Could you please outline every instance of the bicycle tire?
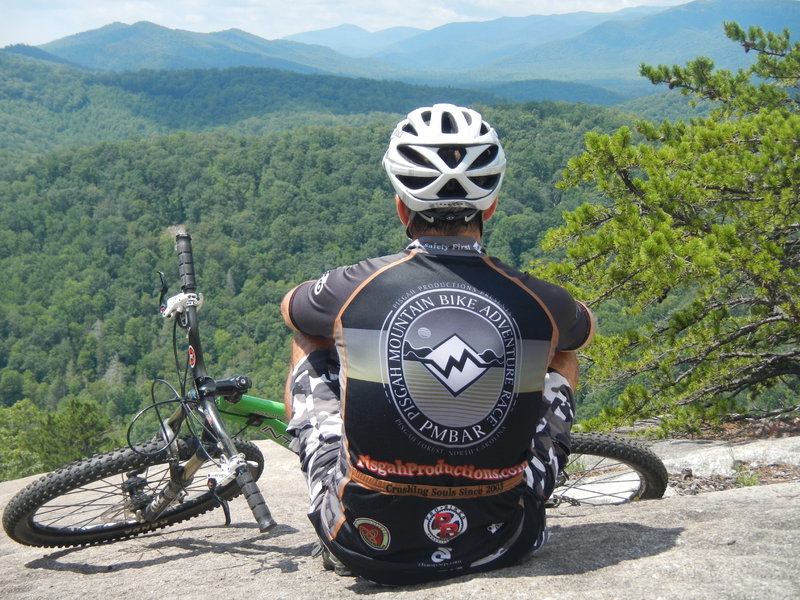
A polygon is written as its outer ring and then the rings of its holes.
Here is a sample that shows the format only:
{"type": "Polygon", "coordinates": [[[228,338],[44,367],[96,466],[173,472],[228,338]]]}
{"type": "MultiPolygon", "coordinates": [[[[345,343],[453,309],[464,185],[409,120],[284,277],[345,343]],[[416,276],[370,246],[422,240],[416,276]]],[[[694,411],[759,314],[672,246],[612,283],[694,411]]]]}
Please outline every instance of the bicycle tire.
{"type": "Polygon", "coordinates": [[[622,504],[631,501],[662,498],[668,484],[668,476],[665,466],[655,453],[640,442],[608,434],[592,433],[572,433],[572,450],[567,464],[551,499],[551,504],[590,505],[622,504]]]}
{"type": "MultiPolygon", "coordinates": [[[[208,489],[203,470],[217,468],[213,461],[207,461],[187,488],[187,495],[178,503],[171,506],[154,521],[148,522],[137,519],[130,505],[130,495],[121,486],[134,472],[146,481],[146,491],[151,497],[162,489],[168,479],[169,468],[168,453],[152,441],[78,460],[55,471],[30,484],[15,495],[3,511],[3,527],[10,538],[24,545],[43,547],[62,547],[91,545],[120,540],[166,527],[193,518],[220,506],[208,489]]],[[[254,443],[234,438],[234,445],[250,464],[254,479],[259,477],[263,469],[263,456],[254,443]]],[[[189,459],[195,453],[196,443],[192,438],[183,438],[178,441],[178,455],[180,462],[189,459]]],[[[236,482],[232,479],[215,489],[219,497],[227,501],[241,493],[236,482]]]]}

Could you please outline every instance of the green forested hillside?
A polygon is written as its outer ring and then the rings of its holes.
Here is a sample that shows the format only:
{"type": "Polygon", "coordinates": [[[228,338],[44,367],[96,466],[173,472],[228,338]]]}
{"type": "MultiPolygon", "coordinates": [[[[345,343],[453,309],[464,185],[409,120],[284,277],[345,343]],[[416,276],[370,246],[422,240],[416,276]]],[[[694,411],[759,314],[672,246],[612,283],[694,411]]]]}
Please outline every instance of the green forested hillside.
{"type": "Polygon", "coordinates": [[[671,122],[682,121],[687,122],[693,118],[708,115],[714,105],[706,100],[685,96],[668,91],[641,98],[631,100],[615,105],[618,110],[629,113],[643,119],[657,123],[666,120],[671,122]]]}
{"type": "Polygon", "coordinates": [[[614,105],[628,100],[630,96],[607,89],[579,83],[538,79],[533,80],[502,82],[490,82],[473,84],[475,89],[485,90],[511,100],[525,101],[560,100],[571,102],[581,102],[589,104],[608,105],[614,105]]]}
{"type": "MultiPolygon", "coordinates": [[[[289,130],[299,126],[362,125],[380,118],[396,120],[413,107],[444,101],[466,105],[498,102],[499,96],[491,92],[329,76],[307,75],[271,69],[242,68],[197,70],[151,71],[98,74],[9,51],[0,52],[0,159],[10,163],[58,147],[135,138],[140,139],[182,131],[200,132],[221,130],[252,134],[289,130]]],[[[658,96],[652,103],[645,99],[623,106],[630,112],[647,114],[655,119],[687,114],[685,101],[675,94],[658,96]]],[[[517,88],[550,86],[552,81],[502,85],[493,91],[504,96],[515,97],[517,88]]],[[[563,83],[561,88],[573,98],[582,98],[581,86],[563,83]]],[[[611,94],[603,102],[614,103],[611,94]]]]}
{"type": "MultiPolygon", "coordinates": [[[[379,162],[396,118],[385,117],[363,126],[307,127],[255,137],[228,132],[180,133],[143,140],[109,142],[48,152],[22,165],[0,166],[0,270],[5,278],[0,290],[0,402],[7,408],[27,398],[41,411],[64,410],[81,402],[97,403],[104,418],[120,428],[147,399],[152,377],[170,375],[169,331],[158,316],[156,270],[163,270],[178,289],[171,226],[185,225],[194,238],[199,282],[208,299],[200,314],[212,373],[218,377],[242,372],[253,377],[256,392],[273,398],[281,395],[287,357],[288,332],[279,316],[279,300],[290,287],[333,266],[400,249],[406,239],[393,211],[392,193],[379,162]]],[[[562,209],[575,206],[579,194],[558,197],[551,182],[579,149],[586,130],[609,131],[623,122],[616,113],[585,106],[534,102],[528,105],[480,107],[503,136],[510,166],[500,211],[489,230],[487,241],[492,252],[516,264],[527,264],[544,229],[558,223],[562,209]]],[[[19,421],[18,410],[34,410],[24,402],[5,417],[7,423],[19,421]]]]}
{"type": "Polygon", "coordinates": [[[497,96],[484,92],[331,76],[307,75],[273,69],[242,68],[197,70],[145,71],[110,74],[99,74],[21,55],[16,52],[0,51],[0,156],[13,161],[21,155],[37,153],[61,146],[166,134],[177,130],[204,131],[222,128],[245,133],[285,130],[300,125],[316,124],[365,123],[374,113],[399,115],[417,106],[445,100],[463,104],[497,101],[497,96]]]}

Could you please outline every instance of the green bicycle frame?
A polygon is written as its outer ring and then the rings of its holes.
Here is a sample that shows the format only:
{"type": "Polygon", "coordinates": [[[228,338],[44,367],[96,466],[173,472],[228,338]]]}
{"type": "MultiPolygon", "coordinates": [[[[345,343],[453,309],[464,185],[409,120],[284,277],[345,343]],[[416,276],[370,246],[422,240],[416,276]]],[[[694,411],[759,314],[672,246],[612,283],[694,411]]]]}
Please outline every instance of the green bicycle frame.
{"type": "Polygon", "coordinates": [[[283,447],[288,448],[291,438],[286,432],[287,424],[285,420],[285,408],[283,403],[244,394],[236,402],[222,397],[217,397],[217,405],[220,413],[231,422],[248,427],[254,427],[264,434],[271,440],[283,447]]]}

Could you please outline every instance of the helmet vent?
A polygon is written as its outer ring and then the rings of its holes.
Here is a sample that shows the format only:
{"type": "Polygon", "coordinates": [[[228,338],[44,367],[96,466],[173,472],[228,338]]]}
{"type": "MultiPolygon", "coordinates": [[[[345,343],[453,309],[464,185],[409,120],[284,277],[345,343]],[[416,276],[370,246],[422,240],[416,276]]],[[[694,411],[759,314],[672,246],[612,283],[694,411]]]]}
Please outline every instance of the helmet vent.
{"type": "Polygon", "coordinates": [[[473,177],[469,177],[470,181],[479,187],[488,190],[494,188],[497,183],[499,179],[500,175],[495,174],[493,175],[489,175],[473,177]]]}
{"type": "Polygon", "coordinates": [[[443,112],[441,120],[441,129],[442,133],[449,134],[453,134],[458,133],[458,128],[454,118],[452,114],[448,112],[443,112]]]}
{"type": "Polygon", "coordinates": [[[397,150],[405,159],[414,164],[419,166],[430,167],[432,166],[429,160],[417,151],[407,146],[398,146],[397,150]]]}
{"type": "Polygon", "coordinates": [[[466,150],[462,147],[443,147],[438,150],[437,154],[447,165],[451,169],[457,167],[466,155],[466,150]]]}
{"type": "Polygon", "coordinates": [[[423,177],[403,175],[397,175],[397,179],[406,187],[413,190],[419,190],[433,183],[437,179],[434,177],[423,177]]]}
{"type": "Polygon", "coordinates": [[[440,199],[449,198],[466,198],[467,194],[462,185],[456,179],[450,179],[439,191],[437,195],[440,199]]]}
{"type": "Polygon", "coordinates": [[[489,164],[495,160],[499,152],[499,148],[495,145],[492,145],[485,149],[472,163],[471,168],[475,169],[477,168],[481,168],[489,164]]]}
{"type": "Polygon", "coordinates": [[[489,132],[489,128],[486,122],[482,122],[481,125],[480,131],[480,135],[484,135],[488,133],[489,132]]]}
{"type": "Polygon", "coordinates": [[[411,123],[408,123],[401,129],[405,132],[418,137],[418,133],[411,123]]]}

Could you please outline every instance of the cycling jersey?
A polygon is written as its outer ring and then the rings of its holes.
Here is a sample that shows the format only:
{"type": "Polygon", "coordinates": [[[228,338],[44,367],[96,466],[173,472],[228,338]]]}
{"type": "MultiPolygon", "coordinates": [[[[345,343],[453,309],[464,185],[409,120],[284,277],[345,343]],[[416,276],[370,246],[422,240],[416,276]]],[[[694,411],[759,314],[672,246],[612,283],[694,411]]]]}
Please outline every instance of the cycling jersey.
{"type": "Polygon", "coordinates": [[[548,363],[556,351],[578,349],[592,335],[589,311],[562,288],[515,270],[486,255],[478,242],[468,237],[433,237],[417,239],[403,252],[328,271],[321,279],[297,287],[288,306],[291,323],[301,333],[335,339],[337,357],[307,361],[294,376],[297,385],[305,375],[307,384],[295,390],[297,412],[289,428],[302,442],[301,458],[308,473],[327,465],[321,478],[310,477],[312,503],[311,518],[323,542],[346,565],[369,579],[390,584],[419,581],[512,564],[544,540],[543,499],[551,492],[559,466],[568,451],[568,432],[571,421],[571,392],[562,377],[550,378],[550,392],[544,394],[548,363]],[[308,411],[308,398],[326,406],[308,411]],[[301,436],[300,431],[313,425],[314,433],[301,436]],[[330,403],[325,394],[340,400],[340,405],[330,403]]]}

